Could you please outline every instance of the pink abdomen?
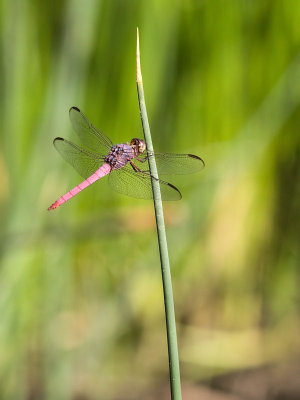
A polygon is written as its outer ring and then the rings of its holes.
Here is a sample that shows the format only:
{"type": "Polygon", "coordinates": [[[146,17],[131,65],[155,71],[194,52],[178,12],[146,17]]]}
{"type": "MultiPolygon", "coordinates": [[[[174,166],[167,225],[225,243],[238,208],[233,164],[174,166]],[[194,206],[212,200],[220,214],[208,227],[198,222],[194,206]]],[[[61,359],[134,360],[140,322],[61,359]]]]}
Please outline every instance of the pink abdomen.
{"type": "Polygon", "coordinates": [[[105,163],[93,174],[74,188],[70,190],[70,191],[61,197],[48,208],[48,210],[52,210],[58,207],[73,197],[87,187],[111,172],[111,166],[107,163],[105,163]]]}

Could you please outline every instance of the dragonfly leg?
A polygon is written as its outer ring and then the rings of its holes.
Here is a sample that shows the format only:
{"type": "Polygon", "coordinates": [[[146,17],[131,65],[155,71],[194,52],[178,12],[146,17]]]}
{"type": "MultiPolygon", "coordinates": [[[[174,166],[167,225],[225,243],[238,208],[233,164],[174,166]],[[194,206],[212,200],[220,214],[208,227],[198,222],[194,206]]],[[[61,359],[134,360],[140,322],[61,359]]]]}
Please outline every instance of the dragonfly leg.
{"type": "Polygon", "coordinates": [[[144,175],[150,176],[152,178],[156,180],[158,180],[158,179],[152,176],[150,172],[150,170],[145,171],[143,170],[142,170],[135,165],[134,162],[130,161],[130,163],[134,171],[137,172],[142,173],[144,175]]]}
{"type": "Polygon", "coordinates": [[[130,161],[130,164],[135,172],[144,172],[139,168],[137,167],[133,161],[130,161]]]}
{"type": "Polygon", "coordinates": [[[134,171],[137,172],[149,175],[150,173],[150,171],[148,170],[144,171],[146,170],[142,170],[137,166],[136,165],[133,161],[130,161],[130,163],[134,171]]]}
{"type": "Polygon", "coordinates": [[[135,157],[135,159],[142,163],[146,162],[148,160],[148,156],[147,156],[143,158],[135,157]]]}

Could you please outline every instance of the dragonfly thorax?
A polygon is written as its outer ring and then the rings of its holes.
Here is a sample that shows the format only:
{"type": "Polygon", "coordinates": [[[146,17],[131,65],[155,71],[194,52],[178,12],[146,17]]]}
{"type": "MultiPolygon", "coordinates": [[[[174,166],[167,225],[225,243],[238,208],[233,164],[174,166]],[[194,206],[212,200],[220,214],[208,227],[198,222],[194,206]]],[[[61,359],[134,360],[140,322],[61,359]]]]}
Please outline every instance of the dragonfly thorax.
{"type": "Polygon", "coordinates": [[[130,145],[133,149],[135,153],[136,156],[143,154],[146,149],[146,145],[144,140],[136,138],[133,138],[130,143],[130,145]]]}
{"type": "Polygon", "coordinates": [[[133,147],[127,144],[119,144],[112,147],[110,152],[105,158],[105,162],[109,164],[110,164],[113,169],[117,169],[122,168],[130,161],[135,157],[135,153],[133,147]]]}

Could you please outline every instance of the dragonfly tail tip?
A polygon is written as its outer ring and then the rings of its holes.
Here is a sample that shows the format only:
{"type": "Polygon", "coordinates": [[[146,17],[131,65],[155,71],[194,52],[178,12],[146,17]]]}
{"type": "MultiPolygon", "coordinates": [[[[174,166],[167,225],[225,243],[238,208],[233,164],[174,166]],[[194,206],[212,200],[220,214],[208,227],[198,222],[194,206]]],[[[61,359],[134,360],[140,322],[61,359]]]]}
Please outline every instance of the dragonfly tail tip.
{"type": "Polygon", "coordinates": [[[47,210],[50,211],[57,208],[59,205],[57,202],[57,201],[54,203],[49,207],[48,208],[47,210]]]}

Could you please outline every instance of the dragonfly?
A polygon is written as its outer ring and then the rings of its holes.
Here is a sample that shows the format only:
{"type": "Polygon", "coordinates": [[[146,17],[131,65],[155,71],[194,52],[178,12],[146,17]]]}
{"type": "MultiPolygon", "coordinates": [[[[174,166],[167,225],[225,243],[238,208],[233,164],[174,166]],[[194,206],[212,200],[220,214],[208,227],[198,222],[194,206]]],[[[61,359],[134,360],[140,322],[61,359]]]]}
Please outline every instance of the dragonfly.
{"type": "Polygon", "coordinates": [[[85,180],[62,196],[51,205],[48,210],[55,209],[72,198],[84,189],[105,176],[109,175],[108,182],[115,191],[131,197],[143,199],[153,199],[151,179],[159,181],[161,192],[162,200],[180,200],[182,196],[178,188],[170,183],[154,177],[150,173],[148,162],[151,157],[155,157],[158,175],[186,174],[200,171],[205,165],[203,160],[198,156],[191,154],[159,153],[148,151],[144,139],[133,138],[130,143],[114,144],[104,133],[97,129],[77,107],[71,107],[69,114],[71,123],[81,142],[80,146],[70,141],[60,137],[56,137],[53,142],[56,149],[61,155],[85,180]]]}

